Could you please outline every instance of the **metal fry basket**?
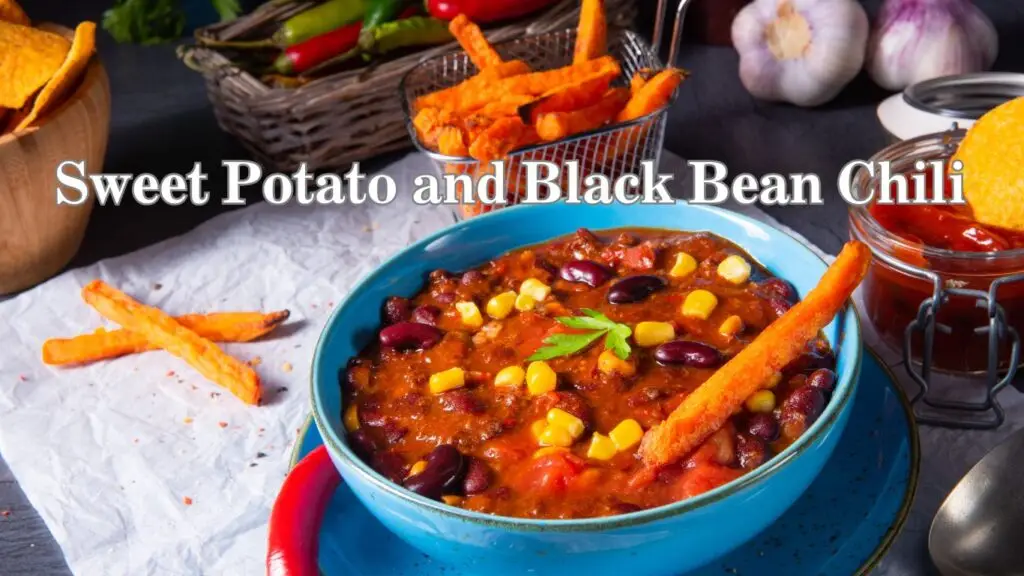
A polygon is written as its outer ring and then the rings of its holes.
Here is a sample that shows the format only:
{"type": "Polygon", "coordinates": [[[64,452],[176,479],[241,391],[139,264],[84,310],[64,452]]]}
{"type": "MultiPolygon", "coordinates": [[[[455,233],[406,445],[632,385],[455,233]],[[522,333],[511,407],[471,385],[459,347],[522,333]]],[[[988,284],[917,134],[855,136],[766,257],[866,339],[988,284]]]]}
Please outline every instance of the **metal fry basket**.
{"type": "MultiPolygon", "coordinates": [[[[643,162],[653,162],[654,170],[658,168],[670,104],[644,117],[578,134],[560,140],[527,146],[513,151],[504,159],[505,204],[462,204],[455,218],[470,216],[516,203],[525,190],[526,168],[524,162],[547,161],[563,167],[566,162],[577,161],[579,184],[591,174],[600,174],[614,181],[624,174],[641,174],[643,162]]],[[[458,84],[476,74],[477,70],[463,50],[425,60],[409,71],[400,84],[407,127],[414,144],[433,161],[439,176],[447,174],[469,174],[474,180],[491,172],[491,167],[469,157],[448,156],[427,148],[420,141],[413,123],[413,103],[420,96],[458,84]]],[[[575,28],[529,36],[496,44],[495,49],[505,60],[523,60],[536,72],[571,65],[576,36],[575,28]]],[[[634,32],[622,31],[608,35],[609,52],[621,65],[622,73],[614,85],[628,85],[629,78],[642,69],[659,70],[664,67],[656,51],[634,32]]],[[[677,7],[669,60],[670,65],[675,66],[686,9],[691,0],[681,0],[677,7]]],[[[666,0],[660,0],[653,38],[654,47],[661,45],[666,0]]]]}

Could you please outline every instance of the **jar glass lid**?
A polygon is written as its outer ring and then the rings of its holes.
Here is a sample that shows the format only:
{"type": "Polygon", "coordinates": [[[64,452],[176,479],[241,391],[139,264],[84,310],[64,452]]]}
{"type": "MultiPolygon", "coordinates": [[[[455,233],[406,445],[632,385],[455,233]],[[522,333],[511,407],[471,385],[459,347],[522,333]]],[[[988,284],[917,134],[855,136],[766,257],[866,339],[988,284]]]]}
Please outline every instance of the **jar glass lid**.
{"type": "Polygon", "coordinates": [[[918,83],[907,88],[902,95],[905,102],[916,109],[949,118],[972,120],[976,120],[991,109],[1016,97],[1024,96],[1024,74],[1004,72],[987,72],[981,73],[942,77],[918,83]]]}

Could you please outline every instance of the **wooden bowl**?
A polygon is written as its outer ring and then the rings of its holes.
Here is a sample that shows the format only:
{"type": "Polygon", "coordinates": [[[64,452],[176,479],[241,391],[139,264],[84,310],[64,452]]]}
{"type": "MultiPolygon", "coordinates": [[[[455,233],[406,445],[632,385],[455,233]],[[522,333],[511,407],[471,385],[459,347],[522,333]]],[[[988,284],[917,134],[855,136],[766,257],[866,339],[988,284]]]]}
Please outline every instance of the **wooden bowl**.
{"type": "MultiPolygon", "coordinates": [[[[66,160],[85,161],[88,173],[101,173],[108,140],[110,117],[110,92],[108,75],[95,55],[78,87],[62,105],[43,118],[39,126],[0,137],[0,295],[10,294],[33,286],[55,275],[74,257],[81,243],[93,205],[93,195],[90,190],[89,199],[79,205],[57,204],[57,166],[66,160]]],[[[44,27],[72,38],[71,30],[50,25],[44,27]]],[[[78,198],[75,190],[65,190],[70,199],[78,198]]]]}

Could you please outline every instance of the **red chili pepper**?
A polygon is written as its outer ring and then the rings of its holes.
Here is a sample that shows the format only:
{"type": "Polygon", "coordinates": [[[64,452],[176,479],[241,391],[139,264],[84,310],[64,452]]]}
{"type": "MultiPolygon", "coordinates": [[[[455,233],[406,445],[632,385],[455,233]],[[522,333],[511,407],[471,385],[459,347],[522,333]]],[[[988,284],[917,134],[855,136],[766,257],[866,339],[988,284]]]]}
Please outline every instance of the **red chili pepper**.
{"type": "Polygon", "coordinates": [[[319,530],[327,506],[341,479],[324,446],[320,446],[303,458],[288,475],[278,495],[271,512],[268,541],[267,576],[319,576],[318,557],[319,530]]]}
{"type": "MultiPolygon", "coordinates": [[[[275,61],[273,67],[277,73],[287,75],[300,74],[321,63],[357,48],[363,22],[355,22],[289,47],[285,49],[275,61]]],[[[408,18],[419,13],[419,8],[414,6],[406,9],[400,14],[398,19],[408,18]]]]}
{"type": "Polygon", "coordinates": [[[941,207],[925,205],[892,205],[874,204],[870,212],[883,227],[898,234],[918,238],[924,245],[960,251],[981,252],[993,252],[1011,249],[1011,244],[999,234],[968,218],[941,207]]]}
{"type": "Polygon", "coordinates": [[[472,22],[481,24],[518,18],[555,4],[561,0],[426,0],[427,11],[433,17],[444,20],[451,20],[460,14],[465,14],[472,22]]]}

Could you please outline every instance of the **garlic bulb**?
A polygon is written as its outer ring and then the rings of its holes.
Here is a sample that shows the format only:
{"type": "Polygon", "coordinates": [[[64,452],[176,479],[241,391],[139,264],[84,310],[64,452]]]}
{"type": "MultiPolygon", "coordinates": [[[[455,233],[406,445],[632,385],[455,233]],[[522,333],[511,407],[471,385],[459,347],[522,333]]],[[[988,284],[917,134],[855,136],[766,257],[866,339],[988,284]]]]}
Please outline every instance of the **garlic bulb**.
{"type": "Polygon", "coordinates": [[[882,87],[892,90],[901,90],[915,83],[943,76],[985,71],[995,62],[998,48],[997,34],[991,21],[968,0],[885,0],[869,44],[868,71],[873,80],[882,87]]]}
{"type": "Polygon", "coordinates": [[[783,101],[802,106],[815,106],[831,100],[857,75],[863,64],[870,23],[865,12],[857,0],[754,0],[737,14],[732,26],[732,41],[740,56],[740,79],[751,95],[764,100],[783,101]]]}

